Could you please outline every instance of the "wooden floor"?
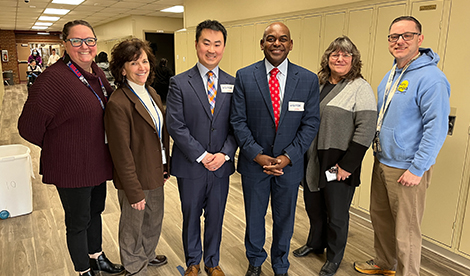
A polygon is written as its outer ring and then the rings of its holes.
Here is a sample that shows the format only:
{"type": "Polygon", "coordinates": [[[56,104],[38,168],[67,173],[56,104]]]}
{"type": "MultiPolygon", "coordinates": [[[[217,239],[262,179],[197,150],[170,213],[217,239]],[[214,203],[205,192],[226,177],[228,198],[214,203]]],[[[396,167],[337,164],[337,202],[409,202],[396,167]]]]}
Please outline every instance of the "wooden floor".
{"type": "MultiPolygon", "coordinates": [[[[0,276],[54,275],[52,276],[76,275],[66,247],[65,236],[64,215],[57,192],[54,186],[42,184],[38,171],[39,149],[25,141],[19,136],[16,128],[17,120],[27,96],[26,85],[6,86],[3,107],[0,111],[0,145],[13,144],[23,144],[31,148],[34,172],[37,178],[33,180],[33,212],[28,215],[0,220],[0,276]]],[[[232,176],[230,190],[225,215],[220,264],[227,276],[243,276],[248,265],[244,249],[244,210],[240,177],[237,173],[232,176]]],[[[149,268],[149,275],[180,275],[177,266],[185,267],[181,236],[182,219],[176,180],[173,176],[165,186],[165,214],[162,233],[156,254],[164,254],[168,257],[169,263],[161,268],[149,268]]],[[[340,276],[363,275],[353,270],[353,261],[370,259],[373,254],[373,234],[369,223],[354,215],[351,218],[349,239],[344,259],[336,275],[340,276]]],[[[119,262],[119,255],[117,238],[119,217],[120,213],[117,200],[117,192],[109,181],[106,209],[103,215],[103,250],[112,261],[119,262]]],[[[424,249],[421,272],[421,276],[438,275],[470,275],[470,271],[424,249]]],[[[325,261],[325,256],[310,255],[304,258],[288,257],[291,263],[289,275],[293,276],[316,275],[325,261]]],[[[295,231],[291,244],[291,251],[305,243],[308,230],[308,220],[304,207],[302,195],[300,190],[297,207],[295,231]]],[[[267,216],[267,239],[265,247],[269,253],[271,241],[271,212],[267,216]]],[[[273,275],[269,257],[262,267],[262,275],[273,275]]],[[[207,275],[204,271],[199,275],[207,275]]]]}

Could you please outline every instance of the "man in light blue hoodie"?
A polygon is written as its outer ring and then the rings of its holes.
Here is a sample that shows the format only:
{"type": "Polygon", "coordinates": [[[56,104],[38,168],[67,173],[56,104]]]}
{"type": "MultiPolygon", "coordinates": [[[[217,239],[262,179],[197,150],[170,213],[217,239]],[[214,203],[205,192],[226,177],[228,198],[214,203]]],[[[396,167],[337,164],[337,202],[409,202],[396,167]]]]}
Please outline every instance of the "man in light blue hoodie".
{"type": "Polygon", "coordinates": [[[425,206],[426,190],[430,183],[432,167],[447,135],[448,125],[450,86],[445,76],[437,66],[440,57],[429,48],[419,48],[424,38],[421,32],[421,25],[418,20],[410,16],[402,16],[394,20],[390,26],[388,39],[390,53],[395,57],[395,62],[391,70],[384,77],[378,88],[378,117],[376,137],[373,144],[375,159],[372,178],[370,214],[374,230],[374,239],[375,259],[364,262],[355,262],[355,270],[366,274],[419,276],[421,253],[421,223],[425,206]]]}

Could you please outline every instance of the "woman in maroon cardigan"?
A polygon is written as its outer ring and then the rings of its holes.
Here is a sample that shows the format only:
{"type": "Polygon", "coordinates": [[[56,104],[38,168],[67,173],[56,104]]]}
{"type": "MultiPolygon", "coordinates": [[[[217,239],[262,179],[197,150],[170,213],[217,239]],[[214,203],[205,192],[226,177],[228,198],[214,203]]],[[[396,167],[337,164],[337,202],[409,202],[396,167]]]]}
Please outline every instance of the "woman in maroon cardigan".
{"type": "Polygon", "coordinates": [[[112,179],[112,164],[110,154],[106,144],[103,118],[108,96],[112,90],[103,72],[93,61],[97,51],[94,30],[88,22],[80,20],[65,23],[63,30],[64,45],[66,49],[65,57],[50,67],[38,78],[30,89],[28,97],[18,122],[19,133],[25,139],[41,148],[40,169],[44,183],[56,185],[64,209],[68,248],[75,270],[82,275],[95,275],[94,271],[100,270],[113,274],[123,272],[123,267],[110,262],[102,251],[102,229],[101,214],[105,208],[106,188],[106,181],[112,179]]]}

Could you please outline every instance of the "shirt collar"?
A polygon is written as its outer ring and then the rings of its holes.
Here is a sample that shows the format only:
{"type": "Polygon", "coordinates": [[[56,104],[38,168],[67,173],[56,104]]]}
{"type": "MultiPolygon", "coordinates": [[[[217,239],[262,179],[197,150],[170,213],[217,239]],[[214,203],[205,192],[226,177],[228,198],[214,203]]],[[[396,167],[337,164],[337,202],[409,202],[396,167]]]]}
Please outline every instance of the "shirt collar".
{"type": "MultiPolygon", "coordinates": [[[[288,60],[287,58],[278,66],[277,67],[282,75],[286,76],[287,75],[288,65],[288,60]]],[[[265,58],[265,60],[266,74],[269,75],[271,70],[276,67],[274,66],[265,58]]]]}
{"type": "Polygon", "coordinates": [[[134,82],[127,79],[127,82],[132,89],[133,90],[138,94],[140,95],[145,94],[146,91],[145,84],[144,85],[140,85],[134,82]]]}
{"type": "Polygon", "coordinates": [[[208,71],[212,71],[214,74],[214,76],[217,80],[219,73],[219,69],[218,64],[214,69],[210,70],[208,69],[203,65],[199,62],[197,62],[197,67],[199,71],[202,78],[203,78],[207,75],[208,71]]]}

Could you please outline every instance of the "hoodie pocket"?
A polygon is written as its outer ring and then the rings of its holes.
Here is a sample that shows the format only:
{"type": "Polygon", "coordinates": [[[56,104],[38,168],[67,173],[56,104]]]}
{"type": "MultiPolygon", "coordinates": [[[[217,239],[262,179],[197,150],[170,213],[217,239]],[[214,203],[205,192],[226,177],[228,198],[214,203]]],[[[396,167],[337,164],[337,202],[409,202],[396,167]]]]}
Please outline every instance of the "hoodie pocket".
{"type": "Polygon", "coordinates": [[[402,145],[400,137],[395,133],[394,129],[388,128],[383,126],[380,135],[380,143],[382,150],[381,154],[384,158],[394,160],[401,160],[405,158],[406,154],[405,149],[402,145]]]}

